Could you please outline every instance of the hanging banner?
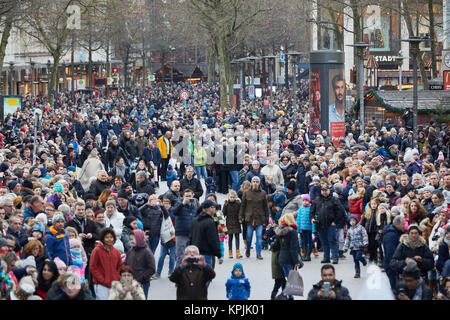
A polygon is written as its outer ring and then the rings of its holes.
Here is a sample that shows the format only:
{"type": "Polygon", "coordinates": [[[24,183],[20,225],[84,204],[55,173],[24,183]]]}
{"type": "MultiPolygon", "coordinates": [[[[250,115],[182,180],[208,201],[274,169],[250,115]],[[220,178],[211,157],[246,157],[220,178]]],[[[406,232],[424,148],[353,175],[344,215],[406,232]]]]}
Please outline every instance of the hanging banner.
{"type": "Polygon", "coordinates": [[[86,82],[82,79],[78,79],[76,82],[76,88],[77,92],[79,90],[85,90],[86,88],[86,82]]]}
{"type": "Polygon", "coordinates": [[[309,107],[310,125],[311,133],[315,134],[320,133],[321,129],[320,121],[321,115],[321,105],[320,82],[320,68],[313,68],[310,74],[310,102],[309,107]]]}
{"type": "Polygon", "coordinates": [[[335,146],[338,146],[340,139],[345,137],[345,90],[344,69],[329,69],[329,114],[329,122],[330,134],[332,141],[335,146]]]}

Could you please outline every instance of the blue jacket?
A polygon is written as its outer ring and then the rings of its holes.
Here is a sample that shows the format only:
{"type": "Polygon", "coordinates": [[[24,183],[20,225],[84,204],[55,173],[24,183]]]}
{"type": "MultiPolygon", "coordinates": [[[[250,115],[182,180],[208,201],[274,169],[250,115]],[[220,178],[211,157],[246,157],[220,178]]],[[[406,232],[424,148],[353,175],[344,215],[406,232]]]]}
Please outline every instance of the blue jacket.
{"type": "Polygon", "coordinates": [[[310,185],[310,193],[309,191],[311,202],[315,199],[320,196],[321,193],[320,188],[321,188],[320,185],[310,185]]]}
{"type": "Polygon", "coordinates": [[[306,172],[308,172],[311,168],[309,165],[306,169],[302,164],[300,165],[299,165],[297,173],[297,191],[301,194],[309,193],[307,192],[306,179],[306,172]]]}
{"type": "Polygon", "coordinates": [[[185,236],[189,236],[190,234],[192,223],[197,214],[197,206],[194,204],[183,205],[182,203],[183,199],[181,199],[173,206],[173,213],[175,217],[175,235],[178,236],[178,235],[185,236]]]}
{"type": "Polygon", "coordinates": [[[302,205],[299,209],[297,216],[297,220],[296,223],[298,227],[298,232],[300,232],[303,230],[311,230],[315,229],[313,224],[311,223],[310,218],[310,206],[305,207],[302,205]]]}
{"type": "Polygon", "coordinates": [[[250,295],[250,291],[251,287],[249,281],[245,276],[243,268],[240,263],[236,263],[233,267],[232,273],[231,277],[227,280],[226,285],[226,295],[229,300],[248,300],[250,295]],[[235,269],[240,268],[242,272],[241,277],[237,278],[234,274],[235,269]]]}
{"type": "Polygon", "coordinates": [[[46,231],[47,241],[48,254],[51,260],[53,260],[57,257],[63,261],[67,266],[74,264],[73,263],[70,252],[70,248],[69,237],[68,233],[63,229],[61,233],[54,229],[54,226],[52,226],[46,231]]]}
{"type": "Polygon", "coordinates": [[[383,268],[387,269],[388,267],[389,269],[389,264],[399,243],[400,237],[403,233],[395,227],[391,223],[383,228],[383,247],[384,251],[383,268]]]}
{"type": "Polygon", "coordinates": [[[162,156],[161,158],[161,154],[159,148],[155,146],[153,150],[149,150],[151,149],[147,146],[148,147],[144,147],[143,152],[143,156],[146,162],[148,162],[153,161],[154,165],[158,168],[161,162],[162,156]]]}
{"type": "Polygon", "coordinates": [[[422,171],[422,161],[420,160],[418,160],[413,162],[408,166],[406,168],[406,170],[405,170],[409,177],[411,177],[416,173],[421,173],[422,171]]]}

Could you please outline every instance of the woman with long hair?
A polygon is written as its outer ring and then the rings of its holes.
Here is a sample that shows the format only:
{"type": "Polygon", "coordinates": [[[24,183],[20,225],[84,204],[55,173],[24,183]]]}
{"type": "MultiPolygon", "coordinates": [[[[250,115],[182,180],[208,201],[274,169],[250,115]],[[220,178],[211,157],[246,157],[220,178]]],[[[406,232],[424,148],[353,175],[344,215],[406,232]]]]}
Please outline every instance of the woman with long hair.
{"type": "Polygon", "coordinates": [[[380,201],[376,198],[372,198],[369,203],[361,219],[360,223],[366,230],[368,235],[369,243],[368,247],[368,251],[370,255],[370,261],[375,262],[377,261],[377,246],[376,237],[377,233],[376,218],[376,214],[380,201]]]}
{"type": "Polygon", "coordinates": [[[428,213],[427,212],[418,199],[414,199],[409,203],[408,210],[409,224],[420,224],[421,221],[426,218],[428,213]]]}
{"type": "Polygon", "coordinates": [[[39,271],[37,279],[38,282],[37,287],[36,294],[45,300],[45,298],[53,283],[53,282],[57,280],[59,276],[59,272],[56,263],[50,260],[45,261],[41,270],[39,271]]]}
{"type": "Polygon", "coordinates": [[[102,205],[102,208],[105,208],[105,205],[108,200],[109,200],[109,196],[112,194],[112,190],[110,189],[104,189],[101,193],[98,199],[98,203],[99,201],[102,205]]]}
{"type": "MultiPolygon", "coordinates": [[[[240,189],[237,194],[240,201],[242,199],[243,193],[251,188],[251,184],[250,181],[246,180],[242,183],[242,184],[240,189]]],[[[245,221],[245,220],[240,221],[240,222],[242,225],[242,231],[243,229],[242,235],[244,240],[245,249],[247,249],[246,241],[247,235],[247,225],[245,221]]]]}

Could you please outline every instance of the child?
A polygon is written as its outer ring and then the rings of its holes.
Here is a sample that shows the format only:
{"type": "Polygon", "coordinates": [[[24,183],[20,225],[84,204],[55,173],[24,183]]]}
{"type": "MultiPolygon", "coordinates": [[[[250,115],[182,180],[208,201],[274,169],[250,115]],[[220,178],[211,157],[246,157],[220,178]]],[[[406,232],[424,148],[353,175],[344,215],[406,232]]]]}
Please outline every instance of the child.
{"type": "Polygon", "coordinates": [[[75,266],[74,272],[78,273],[80,276],[82,280],[83,284],[85,284],[85,268],[87,263],[87,259],[86,254],[83,248],[80,240],[76,238],[73,238],[69,240],[70,246],[70,252],[72,256],[73,265],[69,266],[70,267],[75,266]]]}
{"type": "Polygon", "coordinates": [[[206,194],[215,194],[216,188],[216,183],[213,179],[212,177],[208,177],[205,181],[206,189],[206,194]]]}
{"type": "Polygon", "coordinates": [[[242,264],[236,263],[233,268],[231,277],[227,280],[226,285],[226,295],[229,300],[248,300],[250,293],[250,285],[249,281],[245,276],[243,269],[242,264]]]}
{"type": "Polygon", "coordinates": [[[167,185],[170,190],[171,183],[175,180],[177,179],[177,173],[176,171],[170,163],[167,168],[166,179],[167,181],[167,185]]]}
{"type": "Polygon", "coordinates": [[[349,217],[350,228],[347,232],[347,236],[344,247],[346,250],[351,249],[351,253],[353,257],[355,265],[355,274],[354,278],[360,278],[360,267],[359,262],[361,261],[364,266],[367,264],[364,254],[364,247],[368,247],[368,235],[364,227],[360,224],[358,224],[358,219],[354,214],[349,217]]]}
{"type": "Polygon", "coordinates": [[[316,175],[317,176],[313,176],[312,181],[312,182],[309,186],[309,190],[310,200],[311,202],[320,195],[320,177],[316,175]]]}
{"type": "Polygon", "coordinates": [[[302,249],[304,253],[303,258],[304,261],[311,261],[311,256],[312,250],[314,246],[312,238],[312,234],[315,230],[315,226],[311,222],[309,217],[311,204],[310,201],[310,196],[307,194],[302,194],[302,205],[299,209],[297,216],[297,221],[298,231],[301,236],[301,243],[302,249]]]}
{"type": "Polygon", "coordinates": [[[240,239],[239,235],[241,232],[241,228],[239,220],[240,201],[237,196],[237,194],[234,190],[230,190],[228,194],[228,200],[226,200],[224,204],[222,213],[226,219],[226,226],[228,230],[228,237],[229,258],[232,259],[233,257],[232,246],[233,238],[235,238],[236,252],[236,258],[242,258],[239,248],[240,239]]]}
{"type": "Polygon", "coordinates": [[[285,204],[285,200],[286,200],[284,193],[284,188],[282,187],[277,187],[276,192],[270,195],[270,200],[273,204],[273,210],[274,214],[273,217],[275,224],[277,224],[282,212],[282,210],[285,204]]]}
{"type": "Polygon", "coordinates": [[[365,192],[365,188],[358,188],[356,194],[352,196],[349,197],[349,210],[351,215],[355,215],[360,221],[363,211],[363,200],[365,192]]]}
{"type": "MultiPolygon", "coordinates": [[[[228,238],[227,233],[228,235],[228,230],[226,226],[226,221],[224,216],[221,210],[219,209],[220,210],[216,210],[216,212],[213,217],[213,221],[214,220],[216,224],[219,237],[221,252],[221,256],[224,257],[224,241],[228,238]]],[[[215,194],[207,194],[206,199],[215,202],[217,205],[217,198],[215,194]]]]}
{"type": "Polygon", "coordinates": [[[269,223],[263,231],[262,238],[262,248],[263,250],[267,250],[269,248],[269,244],[273,243],[274,239],[275,241],[275,234],[273,221],[270,217],[269,219],[269,223]]]}

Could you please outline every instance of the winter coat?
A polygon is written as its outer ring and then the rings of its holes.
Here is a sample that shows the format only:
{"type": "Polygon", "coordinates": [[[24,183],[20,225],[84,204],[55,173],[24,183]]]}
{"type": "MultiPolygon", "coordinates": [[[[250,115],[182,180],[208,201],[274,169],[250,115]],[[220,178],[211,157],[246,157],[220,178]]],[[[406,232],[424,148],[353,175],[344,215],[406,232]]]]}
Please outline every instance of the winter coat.
{"type": "Polygon", "coordinates": [[[123,264],[120,251],[113,247],[111,247],[109,251],[106,249],[102,242],[97,241],[96,246],[92,252],[89,267],[90,271],[92,275],[92,280],[94,284],[99,284],[104,286],[110,289],[112,281],[116,281],[120,279],[120,273],[119,275],[120,268],[123,264]]]}
{"type": "Polygon", "coordinates": [[[119,145],[115,146],[112,143],[108,148],[108,150],[106,154],[106,162],[109,168],[111,168],[114,166],[114,162],[117,158],[122,157],[123,159],[127,159],[126,155],[124,151],[119,145]]]}
{"type": "Polygon", "coordinates": [[[258,170],[258,172],[255,172],[252,167],[247,173],[244,179],[250,182],[251,182],[252,178],[256,176],[260,178],[260,185],[261,189],[265,189],[266,186],[265,177],[261,172],[261,169],[258,170]]]}
{"type": "Polygon", "coordinates": [[[144,292],[142,287],[140,283],[137,281],[133,279],[132,282],[132,286],[135,289],[131,292],[126,292],[125,294],[124,290],[123,285],[121,281],[113,281],[111,285],[111,290],[109,291],[109,295],[108,300],[146,300],[144,292]]]}
{"type": "Polygon", "coordinates": [[[78,233],[84,233],[86,234],[91,233],[93,238],[89,239],[85,238],[83,241],[83,247],[85,250],[87,255],[90,256],[91,253],[95,246],[95,243],[97,239],[97,235],[99,231],[94,221],[90,220],[85,217],[84,220],[79,220],[76,216],[72,219],[66,223],[65,227],[72,227],[76,229],[78,233]]]}
{"type": "Polygon", "coordinates": [[[401,236],[399,245],[397,247],[391,260],[389,265],[391,269],[395,271],[399,274],[403,273],[403,269],[406,265],[405,259],[409,258],[413,259],[414,256],[418,256],[422,257],[422,261],[417,263],[422,275],[424,276],[434,267],[434,263],[433,256],[424,239],[420,236],[420,244],[416,249],[412,249],[409,244],[409,239],[407,234],[401,236]]]}
{"type": "Polygon", "coordinates": [[[279,166],[275,164],[269,165],[271,164],[266,164],[261,170],[260,172],[265,176],[265,178],[269,177],[269,176],[273,178],[273,182],[276,186],[280,186],[284,185],[284,180],[283,173],[279,166]]]}
{"type": "Polygon", "coordinates": [[[108,217],[106,213],[104,214],[105,220],[105,227],[112,227],[115,233],[116,237],[116,241],[114,245],[114,247],[122,252],[125,252],[123,244],[121,240],[122,235],[124,226],[123,225],[123,224],[125,217],[121,212],[115,211],[110,218],[108,217]]]}
{"type": "Polygon", "coordinates": [[[303,164],[300,164],[298,168],[296,179],[297,183],[297,190],[300,194],[304,194],[309,192],[307,190],[306,179],[306,173],[311,170],[311,167],[309,166],[305,168],[303,164]]]}
{"type": "Polygon", "coordinates": [[[229,234],[237,234],[241,233],[241,225],[239,222],[239,212],[241,203],[238,199],[234,202],[230,202],[227,200],[225,201],[222,212],[223,214],[226,218],[226,225],[229,234]]]}
{"type": "Polygon", "coordinates": [[[186,177],[180,180],[180,190],[181,194],[184,190],[189,189],[190,189],[194,192],[194,196],[198,201],[200,198],[203,194],[203,189],[200,180],[194,177],[193,176],[190,180],[186,177]]]}
{"type": "Polygon", "coordinates": [[[57,257],[61,259],[67,266],[72,265],[73,263],[70,252],[69,236],[66,230],[63,229],[60,233],[52,225],[46,232],[47,242],[47,246],[48,254],[51,260],[53,260],[57,257]]]}
{"type": "Polygon", "coordinates": [[[176,268],[169,278],[170,281],[175,283],[177,288],[177,300],[207,300],[207,290],[206,283],[211,280],[215,278],[215,273],[211,266],[207,265],[203,269],[193,264],[189,264],[184,270],[180,267],[176,268]]]}
{"type": "Polygon", "coordinates": [[[101,180],[95,179],[91,184],[89,188],[89,193],[92,193],[98,198],[103,190],[108,189],[111,187],[111,182],[108,181],[104,182],[99,181],[101,180]]]}
{"type": "Polygon", "coordinates": [[[240,210],[239,214],[239,218],[244,221],[250,226],[257,226],[265,224],[268,224],[269,218],[269,214],[268,203],[266,194],[263,190],[259,189],[256,192],[251,189],[244,192],[242,197],[240,210]]]}
{"type": "Polygon", "coordinates": [[[144,193],[150,195],[155,194],[155,191],[152,183],[147,179],[146,178],[143,182],[139,183],[136,184],[136,193],[144,193]]]}
{"type": "Polygon", "coordinates": [[[299,193],[295,193],[290,195],[286,195],[286,201],[284,207],[282,211],[282,215],[286,214],[287,213],[292,213],[293,215],[296,220],[298,211],[302,205],[302,195],[298,194],[299,193]]]}
{"type": "Polygon", "coordinates": [[[383,229],[383,238],[382,236],[383,242],[383,249],[384,255],[383,264],[383,268],[387,269],[389,268],[389,264],[399,243],[402,232],[395,227],[395,226],[391,224],[386,226],[383,229]]]}
{"type": "Polygon", "coordinates": [[[366,214],[364,212],[361,219],[360,224],[366,229],[367,233],[372,233],[377,231],[376,216],[376,212],[372,212],[370,218],[366,218],[366,214]]]}
{"type": "Polygon", "coordinates": [[[310,216],[310,210],[311,206],[306,206],[306,207],[302,205],[298,211],[297,218],[297,220],[296,220],[299,232],[303,230],[313,230],[314,225],[311,223],[310,216]]]}
{"type": "Polygon", "coordinates": [[[173,213],[175,217],[175,235],[177,236],[179,235],[188,237],[191,231],[192,223],[197,214],[197,204],[191,204],[183,205],[181,198],[173,207],[173,213]]]}
{"type": "Polygon", "coordinates": [[[317,229],[326,229],[334,222],[338,226],[342,225],[345,219],[345,210],[339,200],[331,194],[327,197],[323,197],[322,195],[313,201],[311,206],[310,213],[310,220],[315,219],[319,221],[316,225],[317,229]]]}
{"type": "Polygon", "coordinates": [[[282,172],[284,180],[284,185],[285,185],[293,178],[295,178],[295,174],[297,173],[297,169],[295,165],[290,162],[289,162],[287,166],[283,169],[282,163],[281,165],[280,163],[280,168],[282,172]]]}
{"type": "Polygon", "coordinates": [[[194,161],[194,166],[205,166],[206,164],[207,156],[205,148],[199,148],[195,147],[193,151],[194,161]]]}
{"type": "Polygon", "coordinates": [[[444,266],[447,260],[448,262],[449,258],[449,245],[443,240],[446,238],[442,238],[437,242],[439,243],[438,252],[438,258],[436,262],[436,269],[441,273],[443,272],[444,266]]]}
{"type": "Polygon", "coordinates": [[[368,246],[368,236],[366,231],[361,225],[357,224],[354,226],[350,227],[347,231],[347,236],[345,240],[344,248],[346,249],[357,250],[363,249],[363,248],[368,246]]]}
{"type": "Polygon", "coordinates": [[[299,242],[297,232],[297,225],[289,226],[285,225],[281,225],[275,228],[276,239],[273,245],[273,250],[280,251],[279,255],[278,260],[281,265],[286,264],[294,265],[300,263],[299,252],[299,242]]]}
{"type": "Polygon", "coordinates": [[[149,236],[153,237],[160,236],[163,217],[167,219],[168,215],[167,211],[162,209],[162,207],[156,206],[152,207],[148,203],[138,208],[142,216],[142,221],[145,231],[149,230],[149,236]],[[164,210],[166,213],[164,215],[164,210]]]}
{"type": "Polygon", "coordinates": [[[149,163],[152,161],[154,165],[158,168],[161,162],[161,154],[158,147],[155,146],[153,150],[149,150],[151,149],[149,147],[145,147],[143,151],[143,156],[146,162],[149,163]]]}
{"type": "Polygon", "coordinates": [[[158,197],[161,201],[165,198],[171,199],[170,200],[173,206],[176,204],[181,197],[181,195],[180,193],[176,194],[176,193],[169,189],[168,191],[158,197]]]}
{"type": "Polygon", "coordinates": [[[132,204],[130,200],[129,200],[125,209],[122,209],[118,204],[117,209],[117,210],[123,214],[125,218],[126,217],[133,216],[141,221],[142,221],[142,216],[137,207],[132,204]]]}
{"type": "MultiPolygon", "coordinates": [[[[334,300],[347,300],[351,300],[348,289],[346,287],[342,286],[342,281],[335,280],[335,282],[330,286],[330,290],[332,290],[336,293],[336,297],[334,300]]],[[[313,287],[308,294],[308,296],[307,300],[333,300],[332,298],[324,297],[319,297],[318,294],[319,290],[323,287],[323,281],[318,282],[318,283],[313,285],[313,287]]]]}
{"type": "Polygon", "coordinates": [[[162,159],[171,158],[172,156],[173,148],[173,144],[171,139],[168,139],[170,144],[170,152],[167,148],[167,147],[164,136],[162,136],[157,140],[157,144],[156,144],[160,151],[162,159]],[[168,154],[169,153],[171,154],[168,154]]]}
{"type": "Polygon", "coordinates": [[[190,235],[190,244],[197,246],[199,249],[200,254],[205,255],[215,256],[219,258],[222,256],[221,251],[219,237],[217,232],[217,228],[216,224],[213,219],[210,215],[203,211],[192,221],[192,225],[190,235]]]}
{"type": "Polygon", "coordinates": [[[349,210],[350,214],[357,216],[359,221],[361,220],[361,216],[363,213],[363,206],[362,208],[363,199],[362,197],[360,198],[356,196],[352,196],[350,197],[349,198],[349,210]]]}
{"type": "Polygon", "coordinates": [[[98,171],[103,170],[104,170],[104,167],[102,162],[96,157],[89,157],[83,164],[80,174],[79,173],[78,178],[85,192],[89,190],[89,186],[90,178],[94,176],[97,176],[98,171]]]}
{"type": "Polygon", "coordinates": [[[283,270],[278,260],[280,251],[278,250],[274,250],[272,247],[271,250],[271,263],[272,279],[285,279],[285,275],[283,270]]]}
{"type": "Polygon", "coordinates": [[[56,283],[56,280],[52,286],[52,289],[54,285],[59,287],[56,291],[56,288],[50,295],[50,291],[46,294],[45,300],[66,301],[71,300],[69,301],[77,300],[84,301],[91,300],[95,300],[95,298],[94,298],[89,294],[84,286],[82,286],[78,294],[78,295],[73,298],[69,298],[65,292],[57,282],[56,283]]]}
{"type": "Polygon", "coordinates": [[[155,273],[155,260],[154,255],[147,245],[144,240],[143,243],[137,244],[128,251],[125,261],[125,264],[130,266],[133,271],[133,276],[135,280],[141,284],[147,283],[151,280],[151,276],[155,273]]]}
{"type": "Polygon", "coordinates": [[[226,295],[229,300],[248,300],[250,295],[250,291],[251,287],[249,281],[245,276],[242,265],[240,263],[236,263],[233,268],[231,273],[231,277],[227,280],[226,285],[226,295]],[[238,279],[233,273],[236,268],[241,268],[242,274],[238,279]]]}

